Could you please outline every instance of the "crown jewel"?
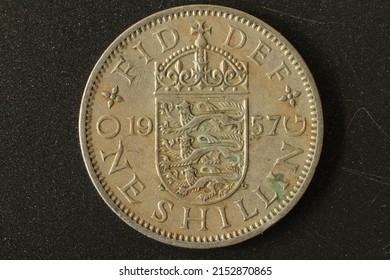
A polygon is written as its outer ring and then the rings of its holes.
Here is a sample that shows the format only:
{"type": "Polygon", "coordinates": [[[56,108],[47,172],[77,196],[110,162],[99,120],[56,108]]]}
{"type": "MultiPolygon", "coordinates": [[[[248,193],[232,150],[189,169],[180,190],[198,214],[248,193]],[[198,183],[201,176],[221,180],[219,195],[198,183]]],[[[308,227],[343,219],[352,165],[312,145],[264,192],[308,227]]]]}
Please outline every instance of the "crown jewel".
{"type": "Polygon", "coordinates": [[[221,92],[226,93],[247,93],[247,67],[246,63],[240,62],[227,52],[220,48],[209,44],[204,36],[208,33],[211,34],[212,28],[204,26],[204,21],[196,21],[196,26],[191,27],[191,34],[198,34],[194,44],[185,47],[171,54],[164,62],[155,64],[155,82],[156,94],[162,93],[181,92],[190,92],[193,90],[199,90],[217,93],[221,92]]]}

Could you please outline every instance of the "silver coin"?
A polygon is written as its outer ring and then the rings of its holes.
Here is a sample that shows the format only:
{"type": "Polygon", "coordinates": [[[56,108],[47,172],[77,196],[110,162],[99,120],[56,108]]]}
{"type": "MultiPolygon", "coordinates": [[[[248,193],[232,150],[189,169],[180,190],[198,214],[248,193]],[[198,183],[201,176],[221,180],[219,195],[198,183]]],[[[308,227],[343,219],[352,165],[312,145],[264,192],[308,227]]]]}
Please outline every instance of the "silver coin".
{"type": "Polygon", "coordinates": [[[90,176],[97,190],[108,205],[124,221],[138,231],[161,242],[182,247],[201,248],[221,247],[241,242],[261,233],[287,214],[304,193],[314,173],[321,151],[323,132],[322,112],[319,95],[313,79],[302,58],[286,39],[261,20],[240,11],[219,6],[198,5],[179,7],[159,12],[136,23],[117,38],[102,55],[92,72],[85,88],[80,114],[80,139],[83,156],[90,176]]]}

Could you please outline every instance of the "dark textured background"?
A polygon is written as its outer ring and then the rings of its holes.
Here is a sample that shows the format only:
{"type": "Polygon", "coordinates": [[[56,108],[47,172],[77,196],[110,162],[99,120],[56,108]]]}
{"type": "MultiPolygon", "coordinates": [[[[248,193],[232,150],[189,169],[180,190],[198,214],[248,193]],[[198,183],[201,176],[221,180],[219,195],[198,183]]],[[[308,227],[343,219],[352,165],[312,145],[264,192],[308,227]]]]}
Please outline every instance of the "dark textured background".
{"type": "Polygon", "coordinates": [[[200,1],[68,1],[8,1],[0,0],[0,84],[1,88],[0,127],[0,259],[206,259],[210,258],[271,259],[390,259],[390,253],[390,166],[389,25],[390,10],[388,1],[315,1],[311,0],[299,1],[209,1],[209,3],[233,7],[258,17],[279,31],[291,42],[304,58],[314,76],[321,95],[325,121],[325,138],[321,160],[310,187],[296,207],[283,219],[263,234],[243,243],[222,249],[202,250],[183,249],[161,244],[138,233],[123,222],[110,210],[96,192],[84,166],[78,142],[78,113],[84,87],[91,71],[101,54],[116,37],[135,22],[162,9],[200,1]]]}

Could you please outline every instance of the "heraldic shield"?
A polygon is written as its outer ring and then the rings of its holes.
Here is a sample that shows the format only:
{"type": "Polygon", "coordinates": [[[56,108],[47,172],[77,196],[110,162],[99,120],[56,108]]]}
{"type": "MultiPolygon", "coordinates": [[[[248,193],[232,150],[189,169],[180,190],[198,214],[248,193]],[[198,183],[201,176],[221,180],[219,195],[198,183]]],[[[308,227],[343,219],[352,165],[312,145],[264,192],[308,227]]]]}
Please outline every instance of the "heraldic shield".
{"type": "Polygon", "coordinates": [[[248,148],[247,65],[238,61],[233,56],[217,47],[208,44],[205,37],[205,32],[209,30],[204,27],[204,22],[197,21],[192,31],[198,34],[195,44],[181,49],[172,54],[163,63],[156,63],[155,72],[156,140],[155,152],[156,156],[156,168],[164,188],[177,198],[192,204],[210,204],[224,199],[234,193],[243,182],[247,166],[248,148]]]}

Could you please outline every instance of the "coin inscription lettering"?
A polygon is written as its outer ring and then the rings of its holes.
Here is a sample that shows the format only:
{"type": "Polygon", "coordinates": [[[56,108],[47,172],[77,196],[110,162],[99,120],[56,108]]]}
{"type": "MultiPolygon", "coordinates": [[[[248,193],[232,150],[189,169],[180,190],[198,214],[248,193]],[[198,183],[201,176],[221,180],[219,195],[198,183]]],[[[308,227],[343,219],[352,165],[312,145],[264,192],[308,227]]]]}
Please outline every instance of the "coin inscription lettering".
{"type": "Polygon", "coordinates": [[[267,75],[269,79],[271,79],[275,76],[277,77],[279,81],[284,80],[287,75],[288,77],[291,73],[290,69],[287,66],[283,60],[282,59],[281,65],[277,67],[272,71],[266,74],[267,75]]]}
{"type": "Polygon", "coordinates": [[[288,117],[284,117],[283,120],[284,131],[290,136],[295,137],[297,137],[301,135],[305,132],[306,126],[306,118],[304,117],[299,116],[295,115],[295,119],[294,123],[296,124],[301,123],[301,128],[295,131],[293,131],[289,129],[287,124],[290,118],[288,117]]]}
{"type": "Polygon", "coordinates": [[[129,203],[141,203],[141,201],[135,199],[144,189],[145,191],[145,186],[138,178],[134,173],[134,175],[132,179],[131,179],[129,183],[128,183],[122,187],[118,187],[118,188],[127,199],[128,199],[129,203]],[[132,195],[131,193],[132,191],[132,195]]]}
{"type": "Polygon", "coordinates": [[[179,7],[160,12],[141,21],[118,37],[97,63],[85,90],[80,115],[80,137],[83,154],[88,171],[96,188],[106,202],[124,221],[137,230],[159,241],[174,245],[195,248],[206,248],[224,246],[240,242],[262,232],[277,221],[295,205],[307,187],[317,164],[322,142],[322,114],[318,92],[309,71],[297,52],[286,40],[265,23],[237,10],[209,5],[179,7]]]}
{"type": "Polygon", "coordinates": [[[167,208],[171,211],[174,206],[173,202],[165,199],[159,201],[157,206],[158,210],[158,212],[156,211],[154,211],[151,217],[155,219],[157,221],[161,223],[165,222],[168,218],[168,212],[167,208]]]}
{"type": "Polygon", "coordinates": [[[121,126],[119,121],[116,117],[109,115],[102,115],[98,120],[96,124],[96,129],[99,135],[105,138],[113,138],[118,135],[121,129],[121,126]],[[105,126],[108,128],[101,128],[105,126]]]}
{"type": "Polygon", "coordinates": [[[274,166],[280,164],[278,165],[282,165],[296,172],[299,166],[299,164],[293,163],[289,161],[287,161],[295,157],[304,152],[302,149],[298,148],[286,143],[285,141],[282,141],[282,146],[280,150],[283,151],[288,151],[288,154],[287,154],[276,159],[274,166]]]}
{"type": "Polygon", "coordinates": [[[100,150],[101,157],[103,162],[105,162],[108,157],[113,157],[112,163],[110,168],[108,172],[108,176],[123,169],[130,167],[127,159],[126,159],[121,163],[120,163],[124,151],[122,142],[123,141],[119,140],[118,148],[116,150],[109,152],[104,152],[100,150]]]}
{"type": "Polygon", "coordinates": [[[142,45],[142,41],[139,42],[131,48],[136,49],[137,49],[142,56],[143,56],[145,60],[145,64],[147,64],[153,59],[150,56],[143,47],[142,45]]]}
{"type": "Polygon", "coordinates": [[[229,25],[229,27],[230,29],[226,39],[223,45],[236,49],[239,49],[243,47],[246,42],[247,37],[245,33],[240,29],[233,27],[235,26],[229,25]],[[235,41],[235,43],[232,43],[232,41],[235,41]]]}
{"type": "Polygon", "coordinates": [[[122,76],[128,81],[128,82],[130,86],[132,82],[135,77],[135,76],[129,74],[130,70],[134,67],[122,56],[118,57],[120,58],[118,62],[111,72],[112,73],[117,73],[122,76]]]}
{"type": "Polygon", "coordinates": [[[267,56],[272,50],[272,48],[263,42],[259,39],[258,45],[256,47],[253,51],[248,57],[250,58],[256,63],[260,66],[262,65],[264,60],[267,56]]]}
{"type": "Polygon", "coordinates": [[[162,48],[161,53],[163,53],[174,48],[177,44],[179,40],[179,34],[177,30],[171,28],[169,29],[163,29],[157,32],[153,33],[157,38],[162,48]]]}

